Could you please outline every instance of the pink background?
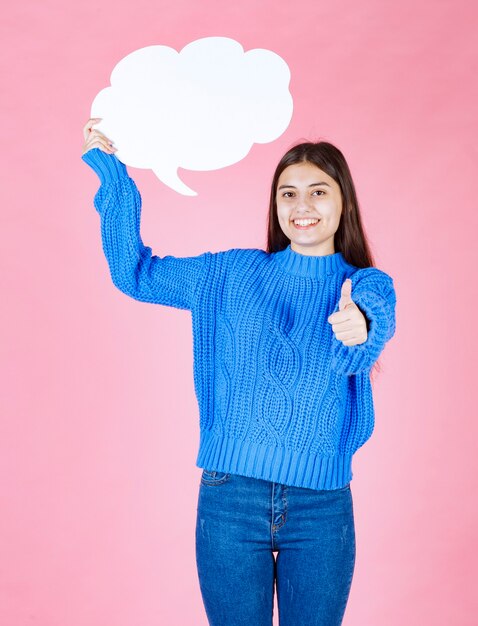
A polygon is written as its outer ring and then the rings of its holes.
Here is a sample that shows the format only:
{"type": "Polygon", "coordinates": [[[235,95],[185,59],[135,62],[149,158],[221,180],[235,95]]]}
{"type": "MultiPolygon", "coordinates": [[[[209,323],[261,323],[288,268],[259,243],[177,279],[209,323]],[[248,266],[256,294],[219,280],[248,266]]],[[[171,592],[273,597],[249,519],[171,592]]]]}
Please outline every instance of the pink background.
{"type": "Polygon", "coordinates": [[[200,194],[194,198],[183,197],[160,183],[151,171],[129,169],[143,196],[142,237],[157,255],[186,256],[236,247],[264,247],[268,195],[272,174],[279,157],[298,139],[327,139],[342,149],[350,164],[377,265],[394,277],[397,294],[397,333],[382,355],[382,370],[374,383],[376,426],[372,439],[355,455],[352,482],[357,538],[357,562],[344,625],[441,626],[476,624],[477,422],[474,401],[476,353],[476,189],[477,17],[471,1],[333,2],[243,1],[239,3],[181,1],[162,3],[146,0],[63,3],[58,0],[6,4],[2,12],[2,243],[2,396],[0,446],[0,623],[10,626],[135,626],[207,624],[195,565],[194,532],[200,469],[194,465],[199,439],[198,409],[193,387],[190,312],[132,301],[113,286],[102,250],[98,217],[92,203],[99,179],[81,160],[82,130],[97,92],[109,84],[110,71],[121,58],[140,47],[163,43],[179,50],[190,41],[207,36],[230,36],[248,49],[262,47],[278,52],[290,66],[295,110],[291,124],[279,141],[253,147],[243,162],[215,172],[180,172],[182,179],[200,194]]]}

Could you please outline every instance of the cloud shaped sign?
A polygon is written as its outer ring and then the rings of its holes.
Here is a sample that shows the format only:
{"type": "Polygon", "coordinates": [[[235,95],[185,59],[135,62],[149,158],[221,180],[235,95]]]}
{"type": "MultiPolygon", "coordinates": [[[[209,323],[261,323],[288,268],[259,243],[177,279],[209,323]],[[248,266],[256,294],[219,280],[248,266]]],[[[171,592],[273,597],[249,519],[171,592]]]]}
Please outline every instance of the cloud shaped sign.
{"type": "Polygon", "coordinates": [[[138,168],[151,169],[161,181],[183,195],[198,195],[181,181],[177,171],[179,167],[199,171],[215,170],[236,163],[246,156],[254,143],[268,143],[278,138],[288,126],[292,117],[293,103],[289,90],[290,70],[284,60],[274,52],[259,48],[245,52],[241,45],[233,39],[224,37],[208,37],[192,41],[179,52],[167,46],[158,45],[141,48],[123,58],[113,69],[110,80],[111,85],[98,93],[92,104],[91,117],[101,117],[102,121],[94,126],[115,142],[117,158],[127,165],[138,168]]]}

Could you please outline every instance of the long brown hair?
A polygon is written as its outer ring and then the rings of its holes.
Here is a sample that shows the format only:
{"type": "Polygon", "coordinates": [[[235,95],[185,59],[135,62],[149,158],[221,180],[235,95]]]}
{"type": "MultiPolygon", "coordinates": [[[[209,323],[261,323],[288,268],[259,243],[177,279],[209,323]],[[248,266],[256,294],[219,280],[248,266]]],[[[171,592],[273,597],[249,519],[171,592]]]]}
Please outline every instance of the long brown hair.
{"type": "Polygon", "coordinates": [[[290,241],[281,228],[278,220],[276,198],[278,180],[281,174],[288,166],[299,163],[308,162],[315,165],[335,180],[340,187],[342,198],[342,211],[339,226],[334,236],[334,246],[336,252],[341,252],[347,262],[359,268],[376,266],[365,234],[355,188],[349,167],[342,152],[331,143],[324,141],[301,143],[292,147],[286,152],[277,165],[272,181],[269,206],[267,248],[268,253],[280,251],[287,247],[290,241]]]}
{"type": "MultiPolygon", "coordinates": [[[[283,156],[279,162],[274,173],[271,187],[268,218],[267,239],[267,253],[277,252],[284,249],[290,244],[290,240],[282,230],[278,220],[276,199],[278,180],[285,168],[291,165],[304,162],[308,162],[315,165],[335,180],[340,187],[342,199],[342,211],[339,226],[334,236],[334,244],[335,252],[341,252],[346,261],[358,268],[375,267],[374,259],[364,230],[355,187],[349,167],[343,154],[337,147],[326,141],[304,142],[291,147],[283,156]]],[[[380,364],[378,360],[372,369],[380,370],[380,364]]]]}

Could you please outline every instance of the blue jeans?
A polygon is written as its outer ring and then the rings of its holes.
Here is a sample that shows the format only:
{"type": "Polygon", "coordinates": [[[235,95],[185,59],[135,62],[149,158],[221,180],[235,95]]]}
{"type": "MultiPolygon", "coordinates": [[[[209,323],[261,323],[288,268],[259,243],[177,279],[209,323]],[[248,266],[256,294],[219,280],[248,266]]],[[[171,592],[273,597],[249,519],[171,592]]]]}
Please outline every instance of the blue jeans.
{"type": "Polygon", "coordinates": [[[196,529],[196,560],[202,598],[210,626],[271,626],[273,622],[274,588],[276,584],[280,626],[334,626],[342,624],[355,566],[355,532],[353,506],[350,484],[335,490],[312,490],[229,473],[204,469],[200,481],[196,529]]]}

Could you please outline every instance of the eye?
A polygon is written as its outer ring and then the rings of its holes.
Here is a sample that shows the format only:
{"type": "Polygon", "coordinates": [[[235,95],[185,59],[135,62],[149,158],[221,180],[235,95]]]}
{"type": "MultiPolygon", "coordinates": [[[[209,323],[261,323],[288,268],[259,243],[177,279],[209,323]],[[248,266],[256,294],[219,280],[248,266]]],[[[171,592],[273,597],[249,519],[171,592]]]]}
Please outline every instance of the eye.
{"type": "Polygon", "coordinates": [[[325,193],[323,190],[319,189],[316,190],[312,193],[314,193],[318,192],[326,194],[325,193]]]}
{"type": "Polygon", "coordinates": [[[291,194],[294,192],[285,192],[281,195],[284,197],[290,197],[286,194],[291,194]]]}

